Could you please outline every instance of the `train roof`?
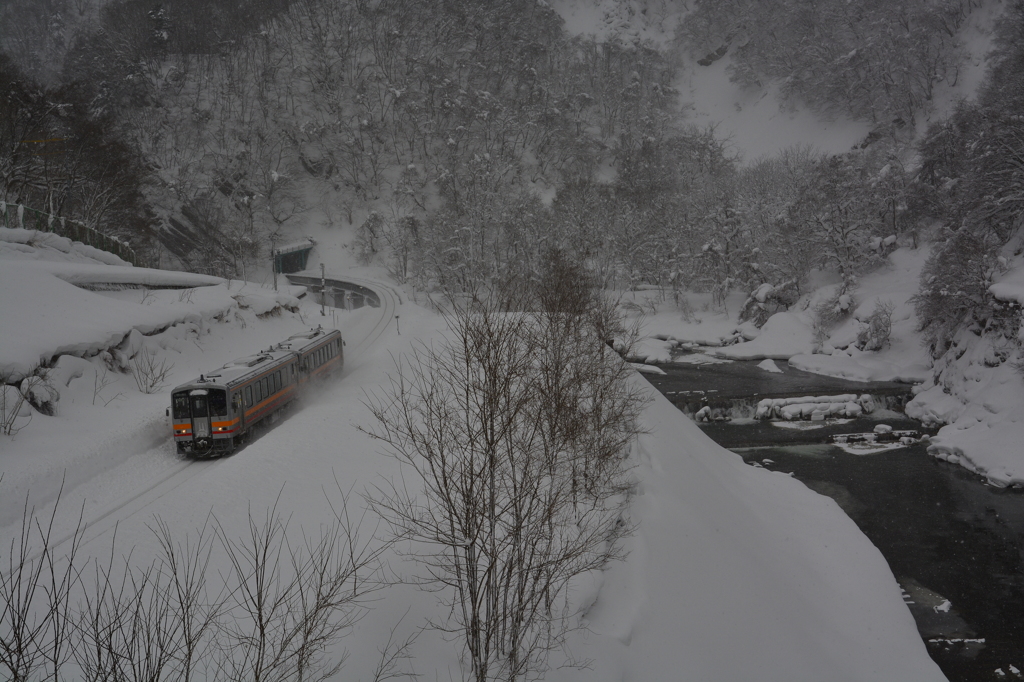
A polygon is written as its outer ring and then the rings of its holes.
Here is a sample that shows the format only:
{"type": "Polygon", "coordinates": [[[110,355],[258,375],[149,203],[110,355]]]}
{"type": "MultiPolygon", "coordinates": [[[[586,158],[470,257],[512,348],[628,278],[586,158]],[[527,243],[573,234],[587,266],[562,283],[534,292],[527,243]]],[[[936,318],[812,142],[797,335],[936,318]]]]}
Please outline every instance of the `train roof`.
{"type": "Polygon", "coordinates": [[[291,336],[273,348],[278,349],[282,349],[295,351],[301,353],[312,347],[318,346],[326,339],[330,337],[340,337],[340,332],[336,329],[317,327],[305,332],[298,333],[291,336]]]}
{"type": "Polygon", "coordinates": [[[284,341],[261,352],[231,361],[222,367],[176,387],[173,392],[195,388],[201,388],[208,385],[229,387],[251,377],[262,373],[281,364],[310,348],[321,344],[325,339],[335,336],[340,337],[340,332],[335,329],[325,329],[318,327],[308,331],[295,334],[284,341]]]}
{"type": "Polygon", "coordinates": [[[270,349],[259,353],[234,360],[219,368],[175,388],[175,392],[182,389],[201,387],[206,384],[230,386],[250,377],[260,374],[274,367],[278,366],[295,357],[294,352],[286,350],[270,349]]]}

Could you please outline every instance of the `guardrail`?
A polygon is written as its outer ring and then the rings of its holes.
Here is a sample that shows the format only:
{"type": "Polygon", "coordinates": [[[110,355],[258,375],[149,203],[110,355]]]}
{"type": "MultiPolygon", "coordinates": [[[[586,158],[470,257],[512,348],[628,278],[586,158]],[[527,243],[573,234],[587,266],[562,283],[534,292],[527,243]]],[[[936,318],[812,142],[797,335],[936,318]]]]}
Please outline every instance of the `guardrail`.
{"type": "Polygon", "coordinates": [[[28,229],[52,233],[109,252],[134,265],[139,265],[137,254],[127,244],[100,232],[79,221],[58,216],[17,204],[9,204],[0,200],[0,227],[28,229]]]}
{"type": "Polygon", "coordinates": [[[284,275],[290,284],[305,286],[318,297],[317,301],[339,308],[348,309],[359,308],[364,306],[381,307],[380,296],[370,288],[346,281],[327,278],[323,280],[319,277],[314,277],[290,274],[284,275]]]}

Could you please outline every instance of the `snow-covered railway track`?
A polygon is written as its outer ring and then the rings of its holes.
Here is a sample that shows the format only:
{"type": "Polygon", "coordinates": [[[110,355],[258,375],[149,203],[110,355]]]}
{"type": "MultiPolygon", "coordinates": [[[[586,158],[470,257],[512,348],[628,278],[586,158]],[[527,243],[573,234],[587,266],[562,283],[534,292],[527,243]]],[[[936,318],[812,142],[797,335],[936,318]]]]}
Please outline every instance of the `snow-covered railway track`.
{"type": "MultiPolygon", "coordinates": [[[[111,532],[121,523],[144,511],[203,474],[208,474],[213,470],[239,457],[245,457],[246,450],[257,442],[259,438],[254,442],[231,457],[209,460],[176,460],[165,468],[152,472],[139,489],[135,489],[125,497],[114,493],[109,502],[85,514],[77,531],[73,524],[63,526],[61,535],[50,544],[50,551],[64,547],[78,535],[83,544],[91,542],[111,532]]],[[[358,358],[362,352],[372,347],[384,335],[396,314],[401,298],[399,293],[382,283],[356,279],[345,279],[356,284],[373,289],[380,299],[379,316],[366,321],[363,327],[370,327],[356,338],[348,337],[348,346],[346,350],[346,361],[358,358]]],[[[154,459],[166,463],[166,458],[161,456],[154,459]]]]}
{"type": "Polygon", "coordinates": [[[339,283],[348,282],[372,289],[379,297],[381,304],[381,314],[379,318],[365,336],[348,349],[350,356],[355,357],[372,346],[381,337],[395,317],[398,306],[401,302],[401,296],[389,286],[381,283],[357,278],[346,278],[342,280],[333,279],[328,281],[339,283]]]}
{"type": "Polygon", "coordinates": [[[156,479],[148,482],[143,489],[94,513],[87,519],[82,519],[80,530],[67,533],[49,545],[51,551],[61,548],[81,534],[82,545],[102,536],[115,528],[119,522],[126,519],[143,510],[197,476],[221,464],[224,460],[183,460],[171,469],[158,475],[156,479]]]}

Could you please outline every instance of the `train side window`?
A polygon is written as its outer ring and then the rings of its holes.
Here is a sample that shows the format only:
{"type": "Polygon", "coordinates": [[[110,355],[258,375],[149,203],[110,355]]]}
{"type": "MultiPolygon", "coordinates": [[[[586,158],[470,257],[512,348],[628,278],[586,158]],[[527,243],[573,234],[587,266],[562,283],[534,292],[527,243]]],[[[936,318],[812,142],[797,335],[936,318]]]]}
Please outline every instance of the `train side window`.
{"type": "Polygon", "coordinates": [[[257,404],[262,401],[262,396],[261,383],[262,382],[258,381],[254,383],[254,402],[257,404]]]}
{"type": "Polygon", "coordinates": [[[275,382],[277,390],[279,391],[283,388],[281,371],[279,369],[275,374],[275,382]]]}
{"type": "Polygon", "coordinates": [[[264,377],[261,381],[262,387],[262,392],[264,397],[268,397],[270,395],[268,383],[268,378],[264,377]]]}
{"type": "Polygon", "coordinates": [[[228,412],[226,391],[219,389],[211,389],[208,398],[210,412],[211,416],[226,416],[228,412]]]}
{"type": "Polygon", "coordinates": [[[245,407],[251,407],[253,403],[252,396],[252,386],[245,386],[245,407]]]}

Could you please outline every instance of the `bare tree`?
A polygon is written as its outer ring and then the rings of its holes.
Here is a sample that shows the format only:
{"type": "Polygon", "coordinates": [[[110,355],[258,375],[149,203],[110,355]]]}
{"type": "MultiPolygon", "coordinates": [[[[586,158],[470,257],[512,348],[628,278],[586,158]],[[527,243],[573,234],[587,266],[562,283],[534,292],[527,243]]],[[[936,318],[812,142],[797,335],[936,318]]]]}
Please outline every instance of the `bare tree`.
{"type": "Polygon", "coordinates": [[[182,541],[175,540],[167,523],[161,519],[157,519],[152,529],[160,544],[162,554],[159,569],[164,580],[173,626],[178,633],[172,668],[176,678],[182,682],[191,682],[197,670],[208,661],[210,650],[210,636],[215,629],[224,603],[224,590],[212,598],[208,591],[207,575],[210,567],[212,543],[207,524],[203,526],[195,537],[187,537],[182,541]]]}
{"type": "Polygon", "coordinates": [[[370,502],[399,535],[415,540],[413,553],[423,570],[417,578],[424,588],[440,592],[449,611],[432,626],[456,635],[463,644],[471,680],[521,680],[544,672],[551,652],[564,647],[566,635],[577,626],[566,589],[574,578],[619,556],[617,540],[627,530],[624,446],[637,434],[637,417],[642,401],[621,374],[622,361],[585,322],[562,323],[577,312],[520,313],[530,300],[508,295],[451,311],[448,317],[450,337],[444,348],[420,347],[409,360],[399,360],[389,390],[366,403],[378,423],[371,432],[422,486],[409,488],[406,476],[378,487],[370,502]],[[558,359],[567,359],[573,379],[563,382],[553,376],[558,359]],[[549,333],[562,334],[557,343],[549,343],[549,333]]]}
{"type": "Polygon", "coordinates": [[[167,589],[166,578],[156,562],[140,568],[133,567],[130,555],[121,562],[115,563],[116,534],[106,561],[93,560],[93,580],[85,587],[82,606],[78,612],[74,656],[84,678],[89,681],[122,680],[126,682],[150,682],[165,679],[171,669],[181,643],[179,623],[174,612],[173,593],[167,589]]]}
{"type": "Polygon", "coordinates": [[[69,657],[72,621],[69,617],[71,592],[79,581],[76,559],[82,541],[84,529],[81,512],[77,525],[66,542],[67,548],[62,556],[53,551],[59,543],[53,535],[63,484],[49,518],[40,520],[29,506],[27,494],[23,512],[20,533],[11,540],[5,565],[0,566],[0,669],[5,669],[12,682],[41,678],[58,680],[60,670],[69,657]]]}
{"type": "Polygon", "coordinates": [[[377,561],[387,545],[359,538],[359,525],[351,526],[343,493],[341,510],[336,510],[334,522],[322,528],[318,536],[302,535],[302,545],[292,548],[287,539],[288,522],[277,514],[276,503],[259,522],[250,514],[248,535],[241,540],[232,540],[215,519],[216,532],[230,565],[225,617],[219,620],[217,668],[229,679],[257,682],[275,680],[321,681],[339,672],[345,656],[330,658],[324,654],[363,613],[365,597],[382,586],[377,561]]]}
{"type": "Polygon", "coordinates": [[[166,360],[157,363],[157,353],[143,347],[129,362],[129,370],[139,390],[146,394],[151,394],[163,388],[166,383],[168,375],[174,367],[173,363],[169,364],[166,360]]]}

